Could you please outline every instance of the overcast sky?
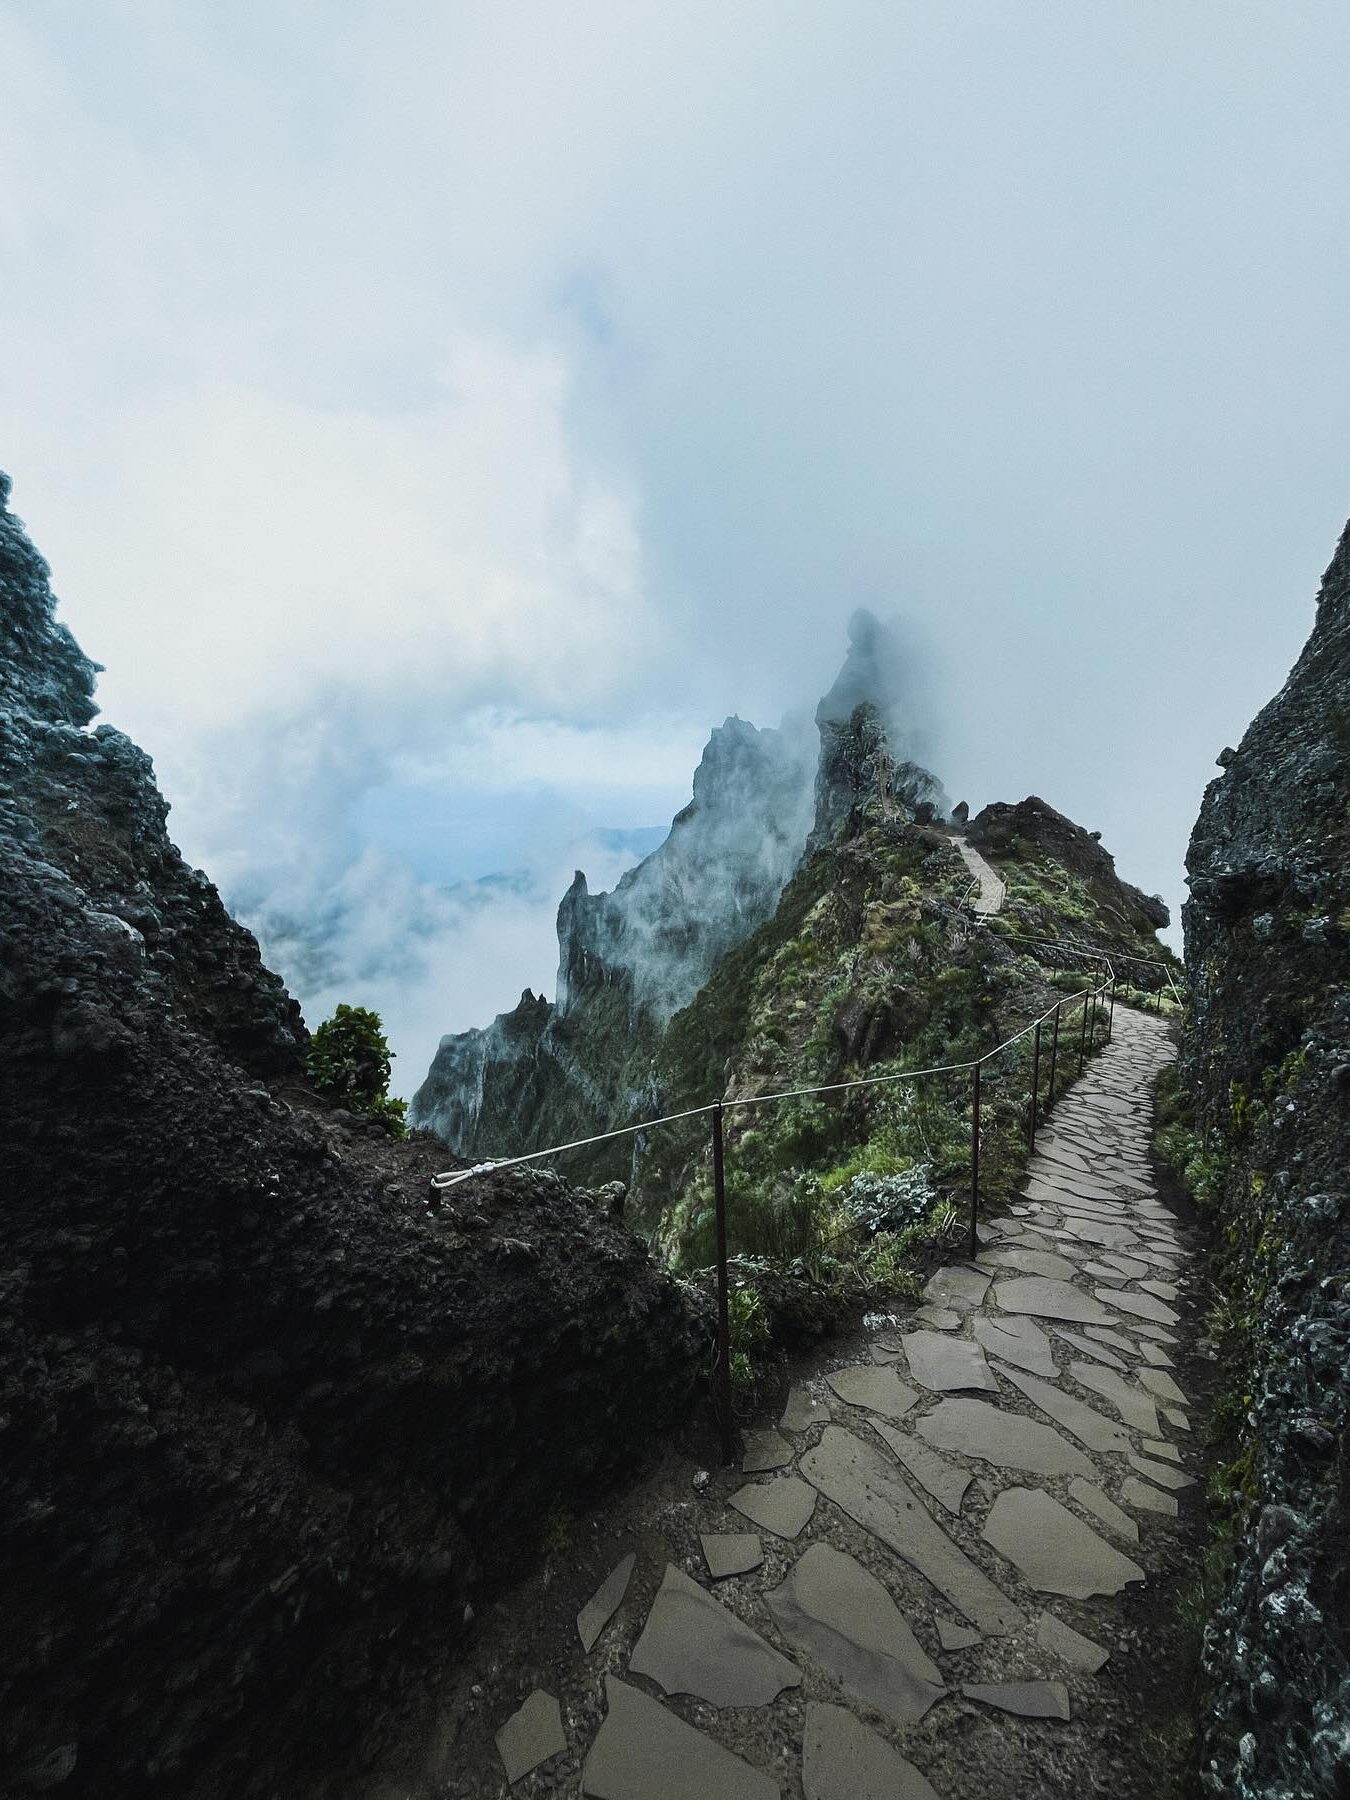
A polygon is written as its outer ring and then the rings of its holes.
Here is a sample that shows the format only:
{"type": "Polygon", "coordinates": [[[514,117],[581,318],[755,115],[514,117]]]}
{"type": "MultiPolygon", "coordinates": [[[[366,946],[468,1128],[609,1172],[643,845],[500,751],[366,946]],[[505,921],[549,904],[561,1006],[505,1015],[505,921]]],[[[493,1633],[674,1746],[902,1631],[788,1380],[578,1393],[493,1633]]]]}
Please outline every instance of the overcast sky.
{"type": "Polygon", "coordinates": [[[290,969],[313,1017],[336,997],[380,1005],[393,1023],[404,1092],[418,1081],[437,1037],[552,981],[551,911],[582,845],[598,886],[624,864],[624,842],[591,834],[658,824],[683,802],[707,728],[731,711],[767,724],[829,685],[855,605],[905,616],[926,649],[938,775],[973,806],[1034,791],[1103,835],[1124,876],[1179,903],[1184,846],[1215,756],[1280,684],[1310,627],[1316,585],[1350,506],[1349,8],[1334,2],[935,0],[425,5],[327,0],[0,0],[0,460],[84,649],[104,664],[103,710],[153,753],[180,844],[242,905],[326,946],[323,979],[290,969]],[[494,909],[444,887],[501,871],[529,873],[494,909]]]}

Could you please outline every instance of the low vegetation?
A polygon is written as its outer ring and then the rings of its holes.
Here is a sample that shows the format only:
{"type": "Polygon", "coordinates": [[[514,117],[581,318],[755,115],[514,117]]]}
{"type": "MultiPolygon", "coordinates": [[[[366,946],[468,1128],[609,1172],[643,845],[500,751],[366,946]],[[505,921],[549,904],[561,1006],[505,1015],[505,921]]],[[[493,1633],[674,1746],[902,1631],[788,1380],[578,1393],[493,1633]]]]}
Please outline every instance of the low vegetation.
{"type": "Polygon", "coordinates": [[[388,1094],[392,1055],[378,1014],[370,1009],[339,1003],[332,1017],[319,1025],[312,1036],[307,1056],[307,1071],[317,1091],[353,1112],[379,1119],[397,1137],[405,1134],[406,1101],[388,1094]]]}

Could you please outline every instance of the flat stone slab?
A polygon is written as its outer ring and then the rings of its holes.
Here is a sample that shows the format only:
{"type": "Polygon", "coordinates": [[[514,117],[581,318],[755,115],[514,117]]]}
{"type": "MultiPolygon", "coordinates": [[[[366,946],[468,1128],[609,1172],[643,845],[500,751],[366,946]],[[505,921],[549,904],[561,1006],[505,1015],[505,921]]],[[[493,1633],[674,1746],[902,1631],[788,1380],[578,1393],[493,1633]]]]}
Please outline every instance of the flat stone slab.
{"type": "Polygon", "coordinates": [[[1086,1218],[1075,1218],[1065,1228],[1069,1236],[1110,1249],[1128,1249],[1136,1243],[1136,1236],[1133,1228],[1127,1225],[1086,1218]]]}
{"type": "Polygon", "coordinates": [[[1044,1649],[1057,1656],[1071,1667],[1087,1674],[1096,1673],[1109,1659],[1110,1652],[1078,1632],[1049,1612],[1041,1614],[1037,1624],[1037,1642],[1044,1649]]]}
{"type": "Polygon", "coordinates": [[[577,1627],[584,1652],[589,1653],[606,1625],[623,1601],[635,1564],[635,1553],[630,1553],[621,1559],[577,1616],[577,1627]]]}
{"type": "Polygon", "coordinates": [[[913,1332],[904,1339],[904,1346],[911,1376],[923,1387],[940,1392],[968,1389],[998,1392],[998,1384],[979,1345],[963,1338],[948,1338],[932,1332],[913,1332]]]}
{"type": "Polygon", "coordinates": [[[1150,1263],[1123,1256],[1104,1253],[1099,1261],[1109,1266],[1128,1279],[1135,1279],[1148,1274],[1150,1263]]]}
{"type": "Polygon", "coordinates": [[[1128,1582],[1145,1579],[1143,1569],[1111,1546],[1042,1489],[1010,1488],[998,1493],[985,1525],[982,1537],[1017,1566],[1027,1581],[1036,1589],[1082,1600],[1096,1594],[1117,1594],[1128,1582]]]}
{"type": "Polygon", "coordinates": [[[816,1490],[796,1476],[785,1476],[771,1482],[747,1484],[730,1497],[728,1504],[765,1530],[787,1539],[795,1538],[811,1518],[817,1502],[816,1490]]]}
{"type": "Polygon", "coordinates": [[[998,1467],[1045,1475],[1092,1475],[1096,1470],[1090,1459],[1051,1426],[978,1400],[947,1399],[918,1421],[916,1429],[927,1441],[950,1452],[977,1457],[998,1467]]]}
{"type": "Polygon", "coordinates": [[[882,1451],[833,1425],[824,1431],[820,1443],[802,1457],[801,1471],[825,1496],[922,1574],[955,1609],[988,1636],[1005,1636],[1025,1623],[1025,1616],[937,1525],[882,1451]]]}
{"type": "Polygon", "coordinates": [[[1133,1429],[1155,1436],[1158,1429],[1157,1409],[1151,1399],[1115,1371],[1095,1363],[1075,1361],[1069,1365],[1069,1374],[1082,1385],[1101,1395],[1113,1406],[1123,1421],[1133,1429]]]}
{"type": "Polygon", "coordinates": [[[989,1277],[977,1270],[968,1266],[953,1265],[940,1269],[930,1278],[923,1291],[924,1299],[934,1306],[962,1311],[982,1305],[989,1286],[989,1277]]]}
{"type": "Polygon", "coordinates": [[[746,1445],[741,1464],[742,1472],[748,1474],[772,1471],[787,1466],[793,1459],[795,1451],[778,1432],[773,1430],[763,1430],[747,1433],[746,1445]]]}
{"type": "Polygon", "coordinates": [[[1110,1324],[1113,1317],[1100,1302],[1066,1281],[1031,1276],[1000,1282],[994,1286],[994,1300],[1003,1311],[1056,1319],[1072,1323],[1110,1324]]]}
{"type": "Polygon", "coordinates": [[[845,1708],[820,1702],[808,1702],[804,1727],[802,1780],[805,1800],[938,1800],[938,1795],[920,1771],[845,1708]]]}
{"type": "Polygon", "coordinates": [[[582,1793],[594,1800],[782,1800],[778,1783],[682,1720],[647,1695],[609,1675],[605,1681],[608,1712],[582,1770],[582,1793]]]}
{"type": "Polygon", "coordinates": [[[899,1727],[917,1723],[946,1690],[937,1668],[921,1647],[907,1621],[881,1582],[851,1557],[820,1541],[807,1548],[781,1585],[764,1597],[778,1628],[801,1653],[822,1668],[850,1699],[876,1710],[899,1727]]]}
{"type": "Polygon", "coordinates": [[[899,1380],[893,1369],[864,1365],[855,1365],[827,1374],[827,1381],[839,1398],[850,1405],[861,1407],[897,1422],[917,1404],[918,1394],[899,1380]]]}
{"type": "Polygon", "coordinates": [[[1137,1350],[1145,1363],[1155,1368],[1168,1369],[1175,1367],[1174,1361],[1162,1347],[1146,1338],[1141,1338],[1138,1342],[1137,1350]]]}
{"type": "Polygon", "coordinates": [[[978,1645],[984,1641],[980,1633],[941,1614],[936,1614],[936,1623],[941,1649],[946,1652],[955,1652],[978,1645]]]}
{"type": "Polygon", "coordinates": [[[1131,1439],[1122,1426],[1053,1384],[1008,1367],[999,1366],[999,1372],[1017,1387],[1041,1410],[1076,1437],[1090,1450],[1099,1453],[1125,1453],[1131,1449],[1131,1439]]]}
{"type": "Polygon", "coordinates": [[[1176,1325],[1179,1321],[1179,1315],[1168,1305],[1154,1295],[1126,1290],[1107,1290],[1095,1289],[1094,1293],[1099,1301],[1105,1301],[1120,1310],[1141,1318],[1165,1325],[1176,1325]]]}
{"type": "Polygon", "coordinates": [[[757,1534],[700,1534],[701,1545],[710,1576],[719,1579],[746,1573],[761,1565],[763,1561],[762,1541],[757,1534]]]}
{"type": "Polygon", "coordinates": [[[827,1422],[830,1413],[823,1401],[819,1401],[805,1388],[799,1385],[792,1388],[779,1423],[780,1429],[799,1434],[810,1428],[813,1424],[827,1422]]]}
{"type": "Polygon", "coordinates": [[[1084,1263],[1083,1272],[1097,1281],[1114,1288],[1123,1286],[1128,1278],[1120,1272],[1096,1260],[1084,1263]]]}
{"type": "Polygon", "coordinates": [[[765,1640],[674,1565],[670,1563],[630,1660],[630,1670],[654,1680],[668,1694],[691,1694],[717,1707],[766,1705],[785,1688],[801,1685],[800,1671],[765,1640]]]}
{"type": "Polygon", "coordinates": [[[1037,1718],[1055,1718],[1067,1721],[1070,1717],[1070,1702],[1067,1688],[1063,1683],[1046,1681],[989,1684],[965,1684],[961,1691],[967,1698],[1019,1716],[1037,1718]]]}
{"type": "Polygon", "coordinates": [[[1014,1315],[998,1318],[976,1315],[972,1327],[976,1341],[988,1352],[1046,1379],[1054,1379],[1057,1373],[1050,1340],[1029,1317],[1014,1315]]]}
{"type": "Polygon", "coordinates": [[[1130,1475],[1123,1481],[1121,1491],[1126,1502],[1137,1509],[1154,1512],[1175,1518],[1178,1513],[1178,1504],[1175,1497],[1156,1488],[1130,1475]]]}
{"type": "Polygon", "coordinates": [[[1141,1347],[1139,1343],[1117,1331],[1108,1328],[1094,1327],[1085,1327],[1085,1335],[1100,1343],[1110,1346],[1124,1355],[1138,1357],[1141,1353],[1141,1347]]]}
{"type": "Polygon", "coordinates": [[[1127,1458],[1132,1467],[1139,1473],[1155,1484],[1170,1490],[1179,1491],[1196,1485],[1196,1479],[1167,1464],[1149,1460],[1131,1452],[1127,1458]]]}
{"type": "Polygon", "coordinates": [[[513,1784],[544,1762],[568,1749],[558,1699],[542,1690],[535,1690],[515,1713],[510,1716],[495,1736],[496,1747],[504,1765],[508,1783],[513,1784]]]}
{"type": "Polygon", "coordinates": [[[1076,1477],[1069,1485],[1069,1496],[1095,1516],[1104,1527],[1121,1540],[1137,1545],[1139,1541],[1139,1527],[1121,1508],[1096,1486],[1076,1477]]]}
{"type": "Polygon", "coordinates": [[[916,1309],[914,1317],[933,1329],[941,1331],[951,1331],[957,1329],[961,1322],[962,1315],[952,1309],[928,1305],[916,1309]]]}
{"type": "Polygon", "coordinates": [[[1182,1459],[1180,1453],[1174,1446],[1161,1440],[1144,1439],[1141,1447],[1145,1456],[1161,1458],[1175,1463],[1180,1464],[1182,1459]]]}
{"type": "Polygon", "coordinates": [[[1173,1378],[1160,1367],[1145,1367],[1138,1371],[1138,1379],[1141,1385],[1160,1400],[1175,1405],[1186,1405],[1186,1397],[1173,1378]]]}
{"type": "Polygon", "coordinates": [[[1173,1407],[1163,1407],[1164,1417],[1177,1429],[1183,1432],[1189,1433],[1191,1429],[1189,1419],[1185,1412],[1173,1407]]]}
{"type": "Polygon", "coordinates": [[[1104,1345],[1086,1336],[1059,1325],[1053,1327],[1055,1335],[1074,1348],[1113,1369],[1124,1371],[1129,1366],[1118,1356],[1104,1345]]]}
{"type": "Polygon", "coordinates": [[[1076,1266],[1066,1258],[1055,1253],[1031,1248],[1014,1248],[990,1252],[990,1260],[998,1266],[1013,1269],[1026,1274],[1059,1279],[1072,1279],[1076,1266]]]}
{"type": "Polygon", "coordinates": [[[1157,1279],[1140,1280],[1139,1285],[1141,1289],[1165,1301],[1171,1302],[1176,1300],[1179,1296],[1179,1289],[1175,1284],[1157,1279]]]}
{"type": "Polygon", "coordinates": [[[950,1462],[924,1443],[912,1437],[905,1431],[874,1419],[870,1424],[909,1472],[943,1508],[954,1516],[959,1516],[964,1495],[974,1477],[969,1472],[950,1462]]]}

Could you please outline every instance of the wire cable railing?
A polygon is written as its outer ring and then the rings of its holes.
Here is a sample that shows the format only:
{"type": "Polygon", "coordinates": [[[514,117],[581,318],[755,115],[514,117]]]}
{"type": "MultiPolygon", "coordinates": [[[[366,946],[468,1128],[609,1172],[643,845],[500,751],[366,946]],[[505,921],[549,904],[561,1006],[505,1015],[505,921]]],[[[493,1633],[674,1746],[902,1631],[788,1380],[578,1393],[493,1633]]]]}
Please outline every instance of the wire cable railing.
{"type": "MultiPolygon", "coordinates": [[[[714,1394],[721,1427],[723,1456],[730,1463],[735,1453],[731,1382],[724,1118],[728,1112],[798,1099],[967,1074],[971,1077],[969,1211],[969,1255],[978,1254],[982,1080],[984,1067],[1031,1037],[1032,1065],[1028,1115],[1029,1148],[1034,1149],[1038,1127],[1055,1102],[1057,1075],[1076,1052],[1071,1033],[1064,1032],[1065,1014],[1079,1008],[1076,1054],[1079,1074],[1102,1017],[1106,1020],[1105,1044],[1111,1041],[1119,980],[1111,957],[1099,950],[1061,943],[1057,947],[1096,962],[1099,980],[1076,993],[1061,997],[1015,1033],[978,1057],[921,1068],[718,1100],[549,1147],[432,1175],[431,1186],[437,1196],[467,1181],[697,1118],[710,1119],[713,1182],[717,1300],[717,1338],[714,1394]],[[1048,1059],[1046,1098],[1043,1106],[1041,1072],[1048,1059]]],[[[1035,940],[1049,947],[1056,940],[1035,940]]]]}

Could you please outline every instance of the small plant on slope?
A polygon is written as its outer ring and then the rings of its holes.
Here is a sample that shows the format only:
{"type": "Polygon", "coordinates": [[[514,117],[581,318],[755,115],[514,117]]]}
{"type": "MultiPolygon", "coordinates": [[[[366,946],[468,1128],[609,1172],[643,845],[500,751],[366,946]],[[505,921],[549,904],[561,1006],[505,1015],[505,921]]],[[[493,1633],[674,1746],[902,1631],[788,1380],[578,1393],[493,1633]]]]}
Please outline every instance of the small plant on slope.
{"type": "Polygon", "coordinates": [[[372,1010],[339,1003],[333,1016],[314,1030],[307,1058],[307,1070],[317,1090],[351,1110],[381,1119],[395,1135],[404,1135],[406,1102],[387,1094],[392,1057],[379,1015],[372,1010]]]}

